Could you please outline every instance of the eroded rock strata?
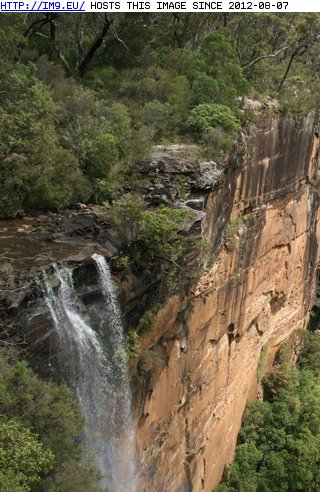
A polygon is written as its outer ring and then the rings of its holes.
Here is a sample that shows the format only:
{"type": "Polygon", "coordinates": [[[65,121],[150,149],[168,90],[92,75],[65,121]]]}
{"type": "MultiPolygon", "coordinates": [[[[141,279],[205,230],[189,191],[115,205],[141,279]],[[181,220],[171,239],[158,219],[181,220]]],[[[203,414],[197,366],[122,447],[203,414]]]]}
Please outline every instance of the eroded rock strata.
{"type": "Polygon", "coordinates": [[[248,136],[239,140],[238,151],[229,162],[216,188],[206,199],[204,230],[218,256],[211,258],[211,265],[187,298],[179,295],[171,297],[159,314],[153,330],[144,341],[145,355],[138,366],[139,374],[137,386],[137,439],[140,462],[139,490],[169,492],[200,491],[211,492],[218,483],[225,467],[232,459],[246,401],[257,396],[257,368],[262,348],[268,346],[268,359],[270,364],[277,348],[297,328],[305,326],[313,301],[319,250],[319,227],[318,192],[314,183],[314,175],[318,157],[318,136],[315,117],[311,115],[300,128],[284,120],[274,121],[267,119],[255,127],[248,136]]]}

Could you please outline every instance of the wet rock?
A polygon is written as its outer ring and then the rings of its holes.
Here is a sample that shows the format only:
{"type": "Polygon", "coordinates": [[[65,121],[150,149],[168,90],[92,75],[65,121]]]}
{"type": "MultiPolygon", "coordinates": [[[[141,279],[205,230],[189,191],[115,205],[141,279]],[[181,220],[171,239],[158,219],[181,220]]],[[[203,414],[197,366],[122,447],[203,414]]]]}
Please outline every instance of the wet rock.
{"type": "Polygon", "coordinates": [[[96,225],[96,220],[94,215],[90,215],[84,214],[86,215],[77,215],[67,218],[62,222],[61,226],[61,230],[71,235],[75,234],[78,235],[83,235],[92,230],[96,225]]]}
{"type": "Polygon", "coordinates": [[[104,243],[104,248],[103,248],[107,253],[108,254],[100,253],[107,257],[110,258],[119,254],[119,249],[113,244],[109,241],[107,239],[104,243]]]}
{"type": "Polygon", "coordinates": [[[205,204],[205,197],[199,197],[201,198],[196,198],[187,200],[185,203],[186,206],[194,210],[198,210],[200,211],[204,210],[205,204]]]}
{"type": "Polygon", "coordinates": [[[65,259],[70,263],[81,263],[87,260],[88,259],[88,255],[86,253],[80,252],[79,253],[72,255],[69,256],[65,259]]]}

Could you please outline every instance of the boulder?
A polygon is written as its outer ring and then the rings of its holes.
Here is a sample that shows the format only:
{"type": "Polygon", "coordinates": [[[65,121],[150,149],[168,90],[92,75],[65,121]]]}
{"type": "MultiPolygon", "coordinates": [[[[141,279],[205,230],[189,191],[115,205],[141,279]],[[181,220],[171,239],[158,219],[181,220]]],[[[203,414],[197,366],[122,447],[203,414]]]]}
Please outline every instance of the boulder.
{"type": "Polygon", "coordinates": [[[223,170],[219,169],[217,163],[213,161],[209,161],[207,162],[203,162],[199,164],[199,173],[194,182],[194,187],[203,190],[210,190],[214,188],[218,181],[221,175],[222,171],[223,170]]]}

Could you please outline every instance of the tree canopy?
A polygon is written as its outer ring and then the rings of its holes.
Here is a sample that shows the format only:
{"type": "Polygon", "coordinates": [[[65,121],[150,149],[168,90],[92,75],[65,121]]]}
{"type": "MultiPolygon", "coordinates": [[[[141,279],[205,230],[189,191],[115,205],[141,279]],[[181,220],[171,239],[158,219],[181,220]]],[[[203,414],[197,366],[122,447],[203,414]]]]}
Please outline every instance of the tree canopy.
{"type": "Polygon", "coordinates": [[[230,147],[237,131],[250,120],[243,101],[246,96],[264,101],[274,97],[279,100],[278,111],[294,116],[302,115],[318,106],[320,14],[287,14],[143,13],[92,13],[80,14],[40,13],[8,14],[0,19],[0,141],[1,217],[15,217],[31,209],[59,209],[82,201],[99,203],[117,198],[124,192],[135,190],[140,162],[147,158],[152,143],[195,141],[215,157],[230,147]]]}
{"type": "Polygon", "coordinates": [[[79,437],[83,429],[84,422],[77,405],[70,392],[66,387],[42,380],[36,376],[24,361],[11,362],[5,352],[1,351],[0,356],[0,492],[43,492],[59,490],[85,492],[91,492],[98,491],[98,475],[94,469],[92,459],[81,444],[79,437]]]}
{"type": "Polygon", "coordinates": [[[274,366],[270,372],[263,380],[264,392],[264,400],[249,404],[245,413],[234,460],[226,474],[226,478],[218,488],[218,492],[235,491],[239,492],[282,491],[292,491],[317,492],[320,487],[320,384],[319,379],[320,357],[320,336],[309,332],[300,333],[300,345],[298,365],[293,364],[290,350],[285,345],[281,348],[274,366]]]}

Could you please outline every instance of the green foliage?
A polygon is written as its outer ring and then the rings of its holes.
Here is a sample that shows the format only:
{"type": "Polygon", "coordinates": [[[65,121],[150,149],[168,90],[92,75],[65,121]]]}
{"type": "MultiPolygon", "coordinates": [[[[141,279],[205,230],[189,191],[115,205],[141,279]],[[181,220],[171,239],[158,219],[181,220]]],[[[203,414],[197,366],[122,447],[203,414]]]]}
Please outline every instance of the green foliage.
{"type": "Polygon", "coordinates": [[[128,256],[124,255],[120,255],[112,258],[111,261],[113,269],[118,270],[123,270],[127,268],[130,264],[130,259],[128,256]]]}
{"type": "Polygon", "coordinates": [[[124,177],[121,172],[117,172],[117,170],[111,170],[108,176],[103,179],[97,178],[93,184],[93,195],[92,197],[95,203],[103,203],[108,201],[112,201],[113,199],[119,195],[119,191],[122,186],[124,177]]]}
{"type": "Polygon", "coordinates": [[[257,370],[257,380],[259,384],[261,380],[264,373],[267,361],[269,348],[268,345],[269,344],[267,344],[262,347],[258,363],[257,370]]]}
{"type": "Polygon", "coordinates": [[[192,130],[199,133],[208,133],[213,129],[219,127],[232,134],[240,128],[236,116],[230,108],[221,104],[209,103],[204,104],[200,104],[192,109],[189,117],[187,121],[187,126],[192,130]]]}
{"type": "Polygon", "coordinates": [[[243,216],[240,215],[228,221],[228,222],[224,233],[226,242],[226,246],[229,250],[233,251],[234,250],[238,250],[239,246],[239,238],[238,234],[242,225],[243,225],[244,221],[245,220],[243,216]]]}
{"type": "Polygon", "coordinates": [[[320,364],[320,346],[317,335],[307,332],[302,335],[302,348],[299,367],[293,364],[289,348],[283,347],[273,368],[263,382],[265,390],[265,401],[257,401],[248,405],[244,417],[235,459],[228,472],[228,477],[218,488],[218,492],[237,491],[298,491],[318,491],[320,486],[320,474],[318,465],[320,457],[320,385],[318,376],[320,364]]]}
{"type": "Polygon", "coordinates": [[[124,104],[118,103],[113,103],[110,108],[107,109],[107,117],[110,127],[110,132],[117,137],[119,154],[123,157],[127,155],[130,149],[131,137],[131,122],[128,110],[124,104]]]}
{"type": "Polygon", "coordinates": [[[194,94],[198,103],[210,103],[214,102],[234,108],[236,105],[236,96],[245,94],[247,90],[247,82],[243,73],[240,63],[231,35],[230,31],[221,28],[211,33],[204,39],[201,52],[205,61],[206,73],[200,73],[195,79],[193,83],[194,94]]]}
{"type": "Polygon", "coordinates": [[[140,224],[140,230],[137,239],[140,248],[144,251],[154,260],[158,257],[167,258],[175,257],[177,259],[183,254],[185,246],[182,237],[177,234],[179,227],[184,219],[191,215],[185,209],[173,209],[161,204],[156,210],[146,210],[141,213],[140,224]]]}
{"type": "Polygon", "coordinates": [[[143,107],[141,113],[141,118],[143,123],[148,130],[151,139],[158,139],[163,136],[167,135],[167,129],[169,121],[169,108],[167,104],[164,104],[156,100],[145,103],[143,107]]]}
{"type": "Polygon", "coordinates": [[[129,360],[138,357],[141,351],[140,341],[139,340],[139,336],[136,330],[131,330],[127,337],[126,336],[125,345],[124,349],[126,357],[129,360]]]}
{"type": "Polygon", "coordinates": [[[230,152],[234,146],[235,140],[233,135],[219,127],[213,128],[209,131],[202,135],[202,145],[201,154],[203,158],[211,159],[214,158],[217,162],[221,162],[221,158],[223,158],[225,152],[230,152]]]}
{"type": "Polygon", "coordinates": [[[231,34],[227,29],[220,28],[210,34],[204,39],[202,47],[202,52],[205,60],[207,72],[215,79],[220,80],[220,92],[223,92],[223,87],[222,83],[233,88],[237,95],[246,93],[247,83],[243,73],[231,34]]]}
{"type": "MultiPolygon", "coordinates": [[[[64,463],[55,476],[54,481],[48,481],[46,484],[45,492],[101,492],[102,489],[97,485],[100,478],[99,474],[92,464],[92,458],[89,456],[85,456],[81,462],[77,460],[71,459],[64,463]]],[[[109,491],[103,488],[103,492],[107,492],[109,491]]]]}
{"type": "Polygon", "coordinates": [[[94,138],[93,140],[88,142],[87,157],[86,155],[87,162],[86,164],[90,170],[90,178],[97,179],[102,179],[107,177],[110,172],[112,165],[117,162],[119,154],[119,143],[117,137],[110,133],[103,133],[94,138]]]}
{"type": "Polygon", "coordinates": [[[30,13],[25,16],[11,13],[0,19],[0,178],[1,182],[0,217],[15,217],[30,209],[58,209],[82,201],[111,201],[125,190],[139,189],[140,165],[148,155],[152,144],[165,141],[170,142],[193,139],[201,142],[203,156],[219,160],[232,149],[235,133],[248,122],[251,110],[240,110],[245,94],[263,100],[280,98],[279,109],[274,110],[298,119],[319,104],[319,81],[319,43],[320,15],[316,13],[287,14],[282,16],[272,13],[219,15],[181,13],[177,16],[149,13],[145,15],[120,13],[105,15],[66,14],[62,16],[52,16],[45,13],[30,13]]]}
{"type": "Polygon", "coordinates": [[[23,30],[23,21],[22,16],[15,14],[9,13],[8,15],[0,17],[0,56],[2,60],[11,60],[17,55],[19,50],[19,46],[23,41],[22,28],[23,30]]]}
{"type": "Polygon", "coordinates": [[[59,115],[59,123],[60,131],[63,131],[62,138],[64,146],[77,157],[80,167],[86,176],[92,181],[98,178],[102,179],[107,177],[112,167],[119,162],[120,158],[127,155],[131,147],[131,134],[130,119],[126,107],[119,103],[106,105],[96,100],[92,93],[76,87],[64,100],[59,115]]]}
{"type": "Polygon", "coordinates": [[[210,103],[214,101],[233,107],[235,103],[236,90],[231,87],[226,86],[222,81],[213,78],[205,73],[200,73],[196,78],[193,83],[193,91],[195,103],[210,103]]]}
{"type": "Polygon", "coordinates": [[[27,208],[58,208],[88,197],[88,186],[84,179],[79,172],[76,159],[60,146],[55,127],[55,120],[57,113],[57,108],[52,99],[49,90],[39,81],[34,76],[34,67],[19,65],[15,69],[5,74],[0,85],[5,94],[2,99],[2,105],[0,109],[0,178],[2,183],[2,191],[0,201],[0,216],[7,217],[19,215],[27,208]]]}
{"type": "Polygon", "coordinates": [[[1,353],[0,358],[0,475],[0,490],[14,492],[26,492],[30,490],[44,491],[51,490],[65,490],[66,484],[62,477],[68,478],[68,482],[76,481],[80,469],[84,480],[93,485],[86,490],[96,490],[97,484],[97,475],[93,471],[90,460],[86,459],[87,465],[82,460],[82,448],[74,442],[82,430],[84,422],[76,404],[67,388],[43,381],[36,377],[24,361],[10,364],[5,356],[1,353]],[[69,470],[68,474],[64,473],[65,468],[69,470]]]}
{"type": "Polygon", "coordinates": [[[146,204],[139,194],[132,193],[127,193],[117,200],[113,201],[112,205],[105,204],[106,215],[108,219],[117,229],[122,240],[129,245],[137,240],[141,225],[141,215],[146,206],[146,204]]]}
{"type": "Polygon", "coordinates": [[[190,216],[190,212],[184,209],[175,209],[162,205],[153,210],[146,210],[146,204],[140,196],[133,193],[128,193],[121,198],[113,202],[111,206],[106,204],[106,215],[109,220],[118,230],[128,254],[131,258],[133,263],[139,268],[154,264],[157,260],[164,259],[171,259],[176,260],[183,255],[185,248],[185,239],[182,235],[178,234],[179,229],[184,219],[190,216]]]}
{"type": "Polygon", "coordinates": [[[146,310],[139,320],[138,326],[137,327],[137,331],[142,334],[145,334],[151,331],[158,312],[161,306],[160,303],[155,303],[150,308],[146,310]]]}
{"type": "Polygon", "coordinates": [[[313,335],[306,331],[300,331],[299,334],[301,341],[302,347],[301,351],[299,355],[299,365],[302,369],[311,371],[316,375],[320,376],[320,366],[319,362],[320,350],[320,337],[318,332],[313,335]]]}
{"type": "Polygon", "coordinates": [[[7,419],[2,417],[0,420],[0,466],[1,490],[7,490],[12,492],[25,491],[31,490],[32,485],[41,480],[41,476],[53,468],[54,455],[49,449],[45,449],[34,434],[28,428],[23,426],[13,419],[7,419]]]}
{"type": "Polygon", "coordinates": [[[16,417],[25,423],[40,437],[42,442],[53,451],[58,461],[62,461],[71,454],[79,452],[74,446],[74,440],[82,428],[83,421],[76,404],[71,397],[69,390],[64,386],[59,387],[36,378],[24,361],[11,366],[5,359],[1,358],[0,362],[1,366],[0,385],[1,392],[0,397],[0,410],[2,414],[16,417]]]}

